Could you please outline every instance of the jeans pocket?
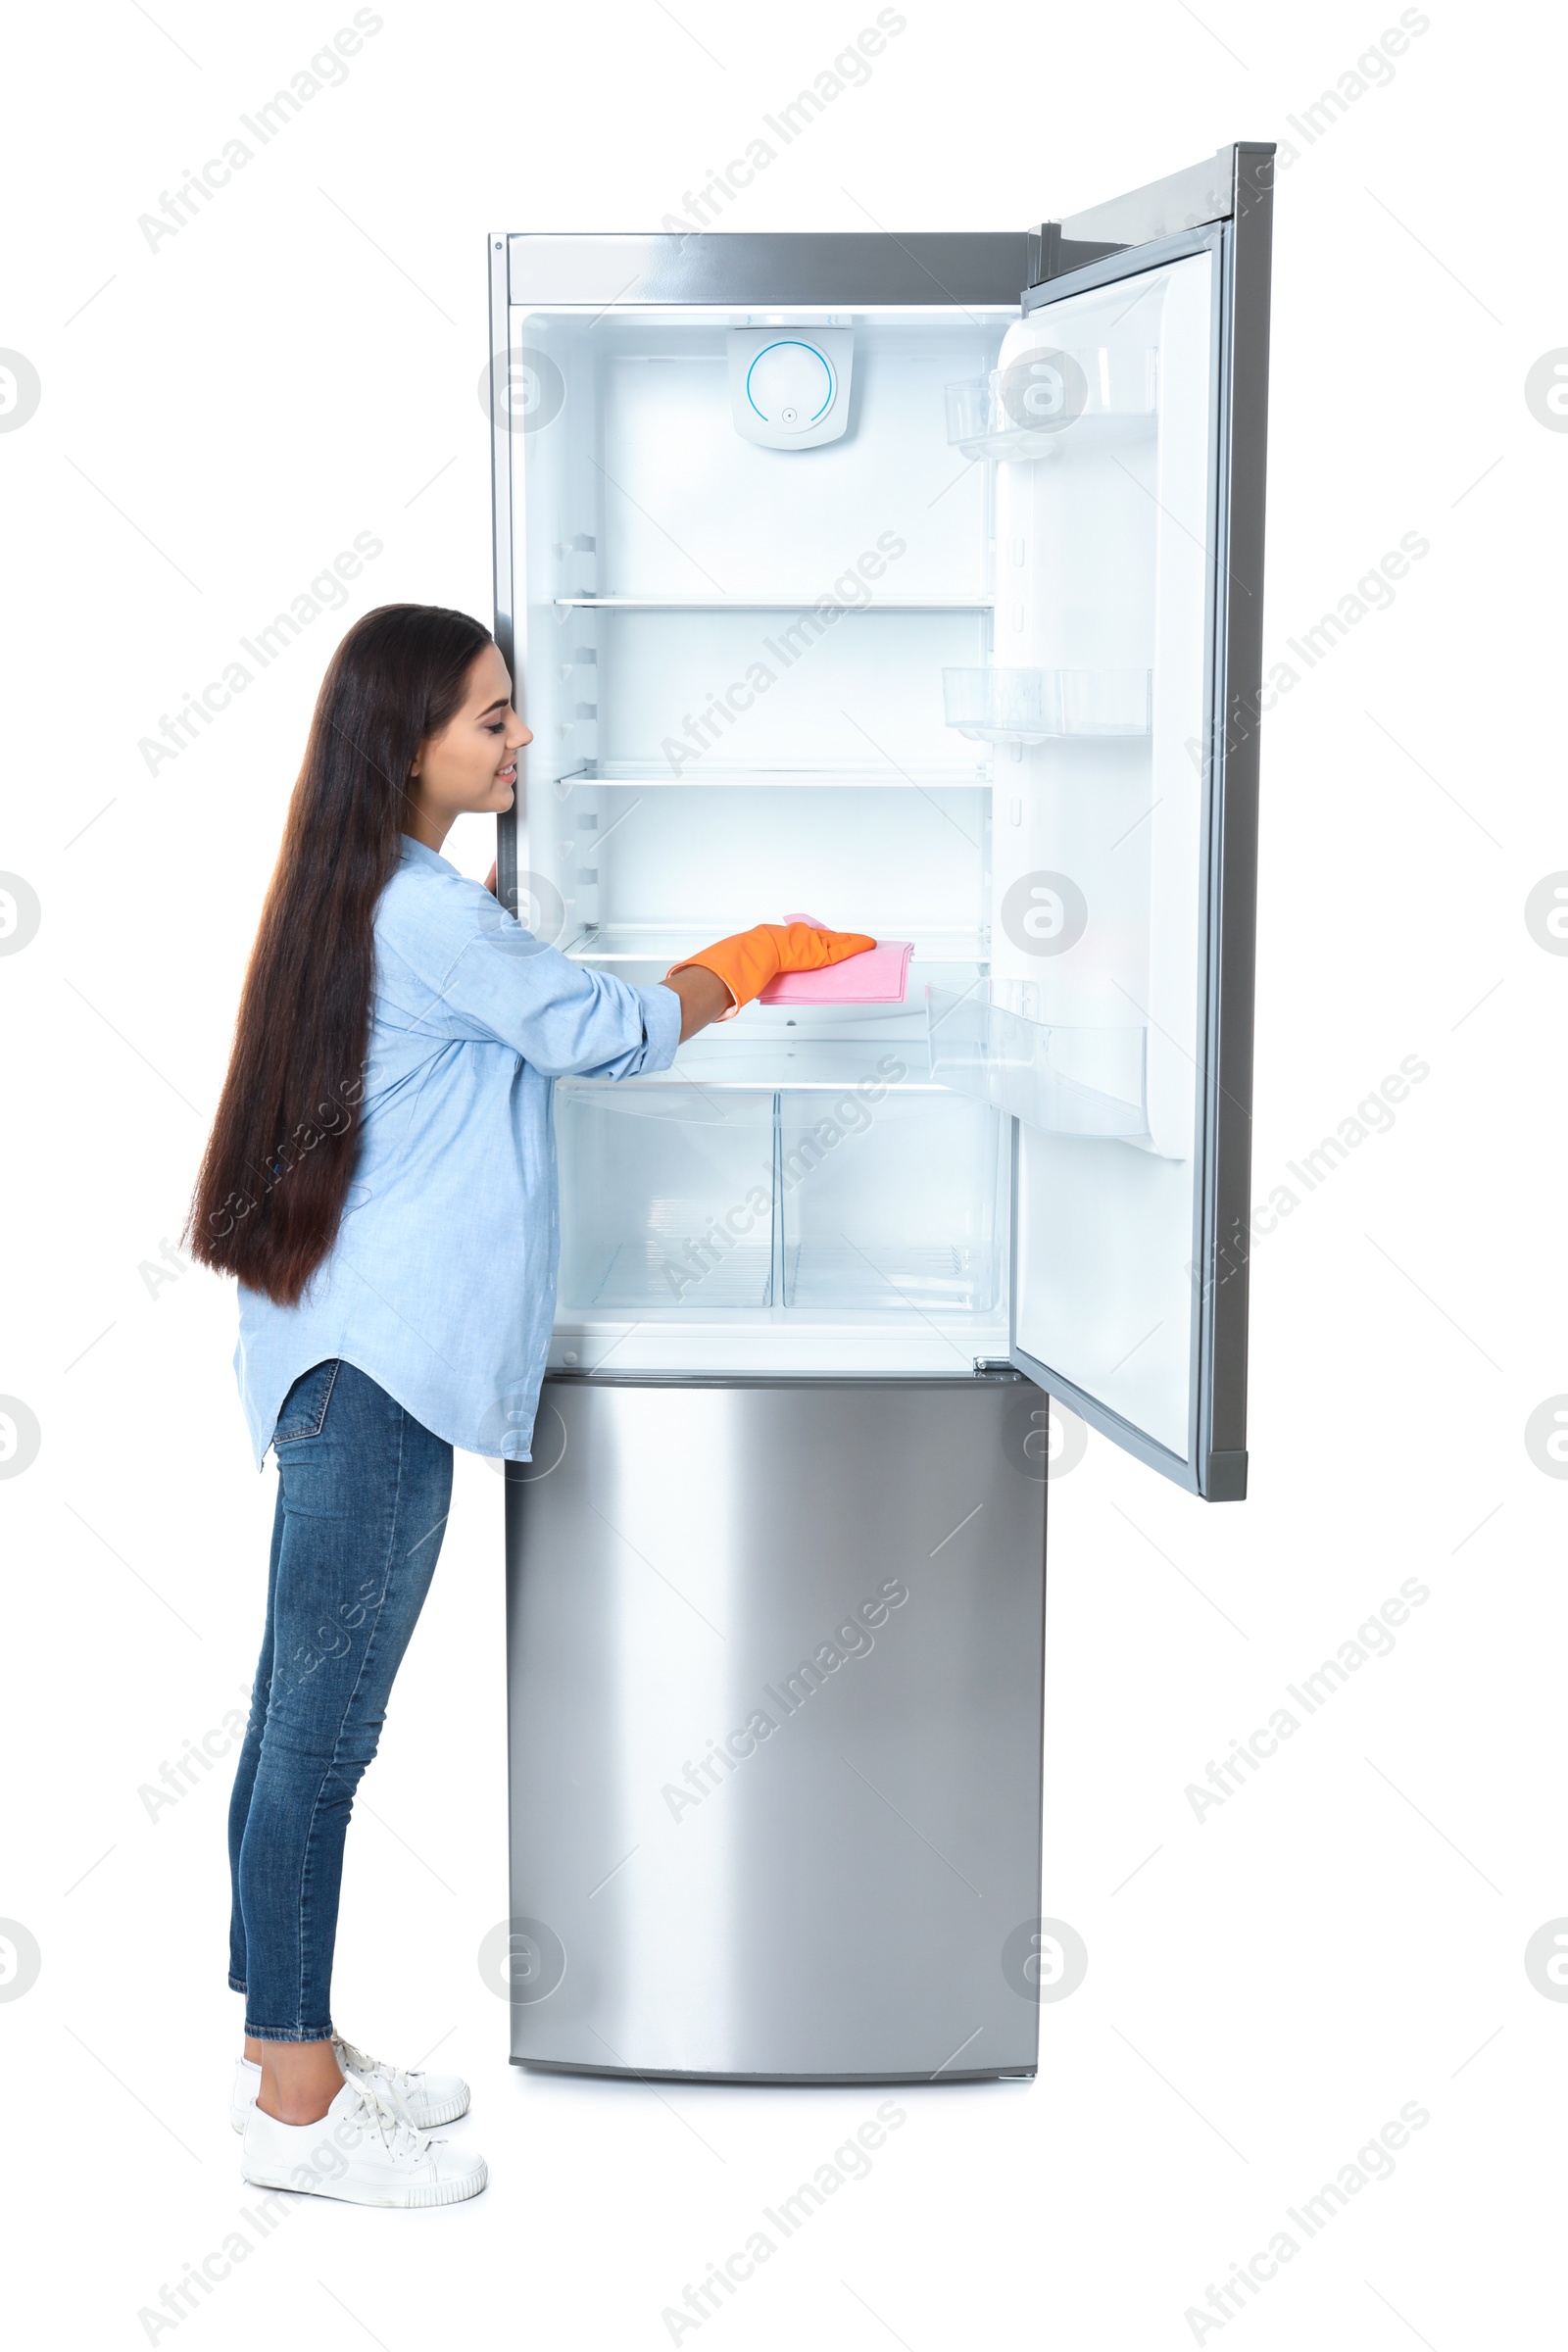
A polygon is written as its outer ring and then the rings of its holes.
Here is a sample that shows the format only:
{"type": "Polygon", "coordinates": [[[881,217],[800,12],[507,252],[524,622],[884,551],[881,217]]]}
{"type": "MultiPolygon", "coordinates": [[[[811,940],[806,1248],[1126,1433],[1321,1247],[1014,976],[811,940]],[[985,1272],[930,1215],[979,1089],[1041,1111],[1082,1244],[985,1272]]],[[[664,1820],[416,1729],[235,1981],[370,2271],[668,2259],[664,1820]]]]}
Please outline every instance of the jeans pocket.
{"type": "Polygon", "coordinates": [[[329,1359],[311,1368],[292,1385],[279,1411],[272,1438],[274,1446],[320,1435],[341,1359],[329,1359]]]}

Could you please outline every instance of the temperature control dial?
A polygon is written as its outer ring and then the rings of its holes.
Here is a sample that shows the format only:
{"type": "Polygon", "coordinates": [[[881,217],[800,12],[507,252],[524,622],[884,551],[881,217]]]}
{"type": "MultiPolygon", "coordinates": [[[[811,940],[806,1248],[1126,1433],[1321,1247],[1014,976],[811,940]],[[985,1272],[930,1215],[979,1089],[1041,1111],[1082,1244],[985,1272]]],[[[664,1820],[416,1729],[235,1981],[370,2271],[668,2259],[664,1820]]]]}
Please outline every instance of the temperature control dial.
{"type": "Polygon", "coordinates": [[[729,377],[733,416],[737,429],[747,438],[777,449],[811,447],[842,437],[847,425],[853,335],[849,329],[776,327],[736,329],[729,334],[729,377]]]}

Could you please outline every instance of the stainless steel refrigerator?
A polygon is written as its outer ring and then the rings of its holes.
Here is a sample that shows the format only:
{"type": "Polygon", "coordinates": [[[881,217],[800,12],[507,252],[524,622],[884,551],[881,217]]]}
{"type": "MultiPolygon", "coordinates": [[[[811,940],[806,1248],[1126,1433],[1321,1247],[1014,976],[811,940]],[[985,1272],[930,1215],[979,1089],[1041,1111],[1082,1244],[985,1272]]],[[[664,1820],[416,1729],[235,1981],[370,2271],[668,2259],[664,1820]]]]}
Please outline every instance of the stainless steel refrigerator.
{"type": "Polygon", "coordinates": [[[496,626],[534,743],[499,846],[500,895],[534,932],[587,964],[642,982],[724,932],[796,913],[912,946],[903,1001],[758,1004],[689,1043],[659,1077],[559,1084],[560,1302],[530,1465],[507,1465],[513,2056],[530,2067],[740,2080],[857,2081],[1029,2075],[1041,2003],[1080,1962],[1041,1897],[1045,1512],[1054,1454],[1088,1431],[1209,1501],[1244,1495],[1250,1116],[1272,147],[1247,143],[1091,212],[1016,234],[496,234],[490,237],[496,626]]]}

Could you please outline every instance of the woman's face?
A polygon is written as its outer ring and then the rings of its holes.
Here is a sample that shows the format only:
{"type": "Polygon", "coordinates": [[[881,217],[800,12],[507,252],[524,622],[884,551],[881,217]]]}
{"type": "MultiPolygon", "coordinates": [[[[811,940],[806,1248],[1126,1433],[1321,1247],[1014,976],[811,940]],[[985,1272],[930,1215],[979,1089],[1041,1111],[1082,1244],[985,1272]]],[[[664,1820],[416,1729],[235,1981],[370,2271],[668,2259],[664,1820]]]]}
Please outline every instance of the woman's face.
{"type": "Polygon", "coordinates": [[[533,739],[511,706],[511,679],[500,652],[488,645],[475,659],[469,670],[464,704],[444,728],[423,740],[412,771],[412,793],[420,810],[444,828],[463,812],[505,812],[513,804],[517,776],[516,754],[533,739]]]}

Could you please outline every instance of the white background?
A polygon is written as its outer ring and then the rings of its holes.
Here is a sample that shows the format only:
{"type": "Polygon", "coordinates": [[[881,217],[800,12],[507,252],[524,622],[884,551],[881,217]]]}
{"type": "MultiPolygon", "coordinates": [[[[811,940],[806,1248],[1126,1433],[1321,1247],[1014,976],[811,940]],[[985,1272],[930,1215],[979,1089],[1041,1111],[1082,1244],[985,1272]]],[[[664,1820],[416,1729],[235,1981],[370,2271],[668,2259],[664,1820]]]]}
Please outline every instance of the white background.
{"type": "MultiPolygon", "coordinates": [[[[902,2093],[906,2127],[698,2335],[736,2346],[1187,2345],[1190,2309],[1411,2100],[1431,2121],[1210,2342],[1460,2348],[1533,2340],[1559,2300],[1564,2007],[1526,1978],[1526,1939],[1568,1908],[1560,1813],[1563,1485],[1526,1454],[1526,1417],[1568,1385],[1557,1211],[1564,961],[1528,935],[1526,894],[1568,860],[1554,707],[1567,440],[1526,407],[1526,371],[1568,339],[1561,263],[1560,40],[1544,12],[1437,6],[1393,72],[1307,145],[1290,125],[1398,18],[1396,7],[1135,0],[1099,10],[906,1],[907,29],[733,208],[737,229],[1022,227],[1180,169],[1236,136],[1292,142],[1276,204],[1266,640],[1272,662],[1409,531],[1431,551],[1270,715],[1264,733],[1255,1192],[1259,1200],[1408,1054],[1431,1074],[1255,1250],[1249,1502],[1199,1505],[1099,1442],[1053,1491],[1045,1903],[1088,1943],[1083,1986],[1045,2011],[1038,2082],[902,2093]],[[1410,1576],[1430,1598],[1246,1787],[1199,1820],[1184,1791],[1410,1576]]],[[[153,1820],[137,1791],[242,1701],[259,1639],[274,1473],[251,1467],[229,1367],[233,1298],[200,1271],[149,1288],[161,1241],[176,1236],[224,1061],[238,986],[323,662],[357,612],[398,597],[490,611],[485,232],[654,227],[875,18],[869,0],[767,10],[638,0],[548,11],[393,0],[353,65],[175,236],[150,251],[137,220],[351,19],[348,5],[100,1],[14,33],[4,175],[12,253],[0,338],[38,368],[42,405],[0,448],[9,519],[4,633],[12,668],[2,865],[37,891],[42,927],[0,970],[10,1132],[0,1386],[39,1418],[38,1459],[3,1485],[7,1833],[0,1911],[38,1940],[38,1982],[0,2007],[16,2340],[140,2345],[161,2288],[221,2244],[248,2196],[226,2112],[240,2005],[224,1984],[226,1760],[153,1820]],[[363,531],[385,553],[198,743],[150,776],[137,744],[363,531]]],[[[653,2087],[527,2077],[506,2063],[506,2009],[478,1975],[479,1940],[506,1913],[501,1480],[463,1455],[444,1558],[350,1838],[336,2009],[370,2049],[466,2071],[493,2185],[461,2209],[402,2217],[307,2200],[160,2343],[663,2345],[662,2311],[874,2110],[881,2093],[653,2087]]],[[[477,821],[453,853],[482,874],[491,843],[477,821]]]]}

